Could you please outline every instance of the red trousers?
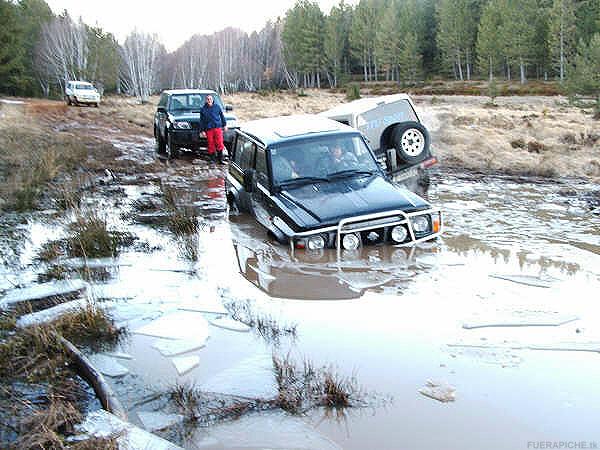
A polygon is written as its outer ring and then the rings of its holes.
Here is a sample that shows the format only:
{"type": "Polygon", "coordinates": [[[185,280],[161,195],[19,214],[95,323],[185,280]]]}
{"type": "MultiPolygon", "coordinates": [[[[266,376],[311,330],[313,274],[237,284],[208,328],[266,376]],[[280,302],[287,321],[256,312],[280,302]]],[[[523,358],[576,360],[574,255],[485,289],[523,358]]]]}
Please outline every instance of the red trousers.
{"type": "Polygon", "coordinates": [[[214,128],[212,129],[206,130],[207,145],[208,155],[214,155],[215,151],[222,152],[224,148],[223,137],[223,132],[222,128],[214,128]]]}

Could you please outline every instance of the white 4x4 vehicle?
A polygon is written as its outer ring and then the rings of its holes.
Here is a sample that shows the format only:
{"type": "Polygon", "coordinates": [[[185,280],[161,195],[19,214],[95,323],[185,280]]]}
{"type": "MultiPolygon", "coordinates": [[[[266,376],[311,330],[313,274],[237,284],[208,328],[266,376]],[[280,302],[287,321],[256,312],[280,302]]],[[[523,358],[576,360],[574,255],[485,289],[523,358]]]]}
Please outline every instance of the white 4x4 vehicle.
{"type": "Polygon", "coordinates": [[[65,100],[68,105],[88,104],[98,107],[101,97],[98,91],[91,83],[82,81],[70,81],[66,83],[65,92],[65,100]]]}
{"type": "Polygon", "coordinates": [[[358,129],[367,139],[379,163],[386,168],[389,176],[395,181],[404,185],[409,189],[421,195],[425,194],[429,185],[428,168],[437,162],[430,149],[430,136],[427,130],[420,120],[413,103],[409,96],[405,94],[391,95],[361,99],[340,105],[319,114],[358,129]]]}

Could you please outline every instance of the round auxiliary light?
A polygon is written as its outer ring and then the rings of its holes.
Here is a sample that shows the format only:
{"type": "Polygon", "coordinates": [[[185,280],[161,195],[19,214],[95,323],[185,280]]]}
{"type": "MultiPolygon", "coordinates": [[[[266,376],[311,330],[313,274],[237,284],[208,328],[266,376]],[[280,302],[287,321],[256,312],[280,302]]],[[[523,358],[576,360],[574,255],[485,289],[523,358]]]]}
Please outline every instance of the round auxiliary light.
{"type": "Polygon", "coordinates": [[[325,241],[322,235],[316,235],[308,238],[307,243],[307,248],[310,250],[316,250],[323,249],[325,246],[325,241]]]}
{"type": "Polygon", "coordinates": [[[411,221],[414,231],[418,233],[422,233],[428,231],[429,229],[429,222],[426,216],[422,215],[411,218],[411,221]]]}
{"type": "Polygon", "coordinates": [[[356,234],[353,233],[349,234],[345,234],[342,240],[342,245],[345,250],[355,250],[359,247],[360,243],[360,237],[356,234]]]}
{"type": "Polygon", "coordinates": [[[392,229],[391,233],[391,237],[395,242],[400,243],[405,241],[408,234],[406,229],[405,227],[401,225],[397,225],[392,229]]]}

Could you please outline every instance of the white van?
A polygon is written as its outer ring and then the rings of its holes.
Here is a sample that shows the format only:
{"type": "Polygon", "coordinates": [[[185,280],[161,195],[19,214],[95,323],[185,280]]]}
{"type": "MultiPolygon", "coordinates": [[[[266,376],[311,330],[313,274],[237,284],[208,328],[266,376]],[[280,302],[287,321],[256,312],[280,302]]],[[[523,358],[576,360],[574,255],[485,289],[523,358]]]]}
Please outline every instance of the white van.
{"type": "Polygon", "coordinates": [[[86,104],[98,107],[101,99],[101,96],[95,87],[91,83],[83,81],[70,81],[66,83],[65,92],[65,100],[68,105],[73,105],[86,104]]]}

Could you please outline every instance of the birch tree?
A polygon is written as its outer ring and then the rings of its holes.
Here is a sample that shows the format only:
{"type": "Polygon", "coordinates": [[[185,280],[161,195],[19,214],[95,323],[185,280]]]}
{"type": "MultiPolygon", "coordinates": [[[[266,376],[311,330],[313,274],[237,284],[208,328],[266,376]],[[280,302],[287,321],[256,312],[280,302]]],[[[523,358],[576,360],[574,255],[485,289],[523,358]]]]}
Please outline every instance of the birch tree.
{"type": "Polygon", "coordinates": [[[121,49],[124,64],[126,79],[126,85],[131,94],[135,95],[143,103],[148,102],[150,95],[155,92],[159,71],[159,56],[164,53],[164,48],[156,35],[148,34],[135,30],[128,35],[121,49]]]}

